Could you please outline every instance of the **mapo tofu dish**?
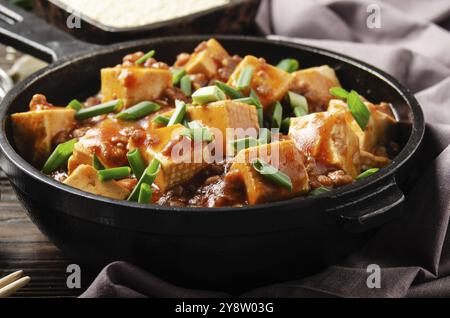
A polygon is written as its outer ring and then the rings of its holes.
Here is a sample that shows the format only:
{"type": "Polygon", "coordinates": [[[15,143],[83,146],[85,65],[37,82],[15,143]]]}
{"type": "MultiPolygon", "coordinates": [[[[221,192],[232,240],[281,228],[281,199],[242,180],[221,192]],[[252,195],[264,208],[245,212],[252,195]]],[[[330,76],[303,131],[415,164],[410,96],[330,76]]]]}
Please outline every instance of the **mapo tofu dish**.
{"type": "Polygon", "coordinates": [[[68,95],[67,105],[55,105],[42,94],[33,96],[27,112],[12,114],[11,119],[16,149],[23,157],[48,176],[66,185],[103,197],[164,206],[199,207],[240,207],[321,194],[371,176],[390,163],[399,150],[395,140],[396,119],[389,103],[374,104],[351,88],[343,88],[333,69],[326,64],[304,69],[295,57],[289,57],[272,66],[263,57],[231,55],[215,38],[199,44],[194,52],[180,53],[172,66],[166,64],[156,51],[129,53],[119,65],[99,70],[101,88],[98,94],[82,102],[68,95]]]}

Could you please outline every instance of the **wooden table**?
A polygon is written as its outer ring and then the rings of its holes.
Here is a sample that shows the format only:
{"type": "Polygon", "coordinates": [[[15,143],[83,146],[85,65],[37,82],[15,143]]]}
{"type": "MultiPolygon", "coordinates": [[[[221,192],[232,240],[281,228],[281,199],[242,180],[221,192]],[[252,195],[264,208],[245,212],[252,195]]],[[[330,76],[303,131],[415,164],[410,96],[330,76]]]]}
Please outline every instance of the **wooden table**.
{"type": "Polygon", "coordinates": [[[66,287],[66,271],[67,265],[71,263],[39,230],[31,221],[17,199],[8,181],[2,172],[0,172],[0,187],[1,191],[0,212],[0,278],[12,272],[19,270],[24,270],[25,274],[31,277],[31,283],[14,295],[16,297],[74,297],[79,295],[83,291],[77,290],[71,290],[66,287]]]}

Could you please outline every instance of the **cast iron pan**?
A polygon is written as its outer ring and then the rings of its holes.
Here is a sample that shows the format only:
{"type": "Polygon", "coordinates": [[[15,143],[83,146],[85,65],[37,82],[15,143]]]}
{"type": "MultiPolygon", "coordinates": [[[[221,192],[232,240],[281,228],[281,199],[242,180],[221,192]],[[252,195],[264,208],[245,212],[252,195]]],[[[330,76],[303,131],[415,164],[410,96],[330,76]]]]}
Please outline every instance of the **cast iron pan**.
{"type": "Polygon", "coordinates": [[[18,85],[2,101],[0,113],[1,128],[0,133],[1,166],[31,218],[50,239],[70,257],[80,263],[99,267],[116,260],[130,261],[169,281],[185,286],[218,290],[239,291],[274,282],[297,278],[316,272],[340,260],[362,245],[373,230],[398,215],[402,210],[404,195],[401,189],[407,180],[424,134],[424,118],[419,105],[411,93],[390,76],[364,63],[336,53],[301,45],[240,36],[215,36],[231,52],[242,55],[251,54],[264,57],[273,64],[286,57],[297,57],[305,67],[327,64],[336,69],[344,87],[355,89],[374,102],[387,101],[393,103],[399,122],[398,140],[403,150],[391,164],[379,173],[365,180],[323,195],[243,208],[200,209],[148,206],[98,197],[63,185],[46,177],[18,155],[15,150],[9,123],[9,114],[26,110],[30,99],[35,93],[43,93],[55,104],[64,105],[73,98],[83,98],[96,93],[99,87],[99,70],[104,67],[117,64],[125,54],[139,50],[156,49],[159,58],[172,63],[178,53],[192,51],[199,42],[208,38],[204,36],[158,38],[104,47],[87,45],[45,25],[39,20],[22,12],[15,16],[16,24],[1,24],[0,41],[15,45],[28,52],[56,62],[18,85]]]}

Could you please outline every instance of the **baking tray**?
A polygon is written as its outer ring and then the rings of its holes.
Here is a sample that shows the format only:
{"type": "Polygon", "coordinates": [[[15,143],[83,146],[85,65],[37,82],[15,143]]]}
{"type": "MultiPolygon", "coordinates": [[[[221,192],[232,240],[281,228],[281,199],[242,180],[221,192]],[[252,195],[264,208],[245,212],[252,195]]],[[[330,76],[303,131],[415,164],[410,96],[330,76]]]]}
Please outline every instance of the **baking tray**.
{"type": "Polygon", "coordinates": [[[80,15],[82,28],[69,28],[67,25],[67,19],[71,14],[66,5],[57,0],[35,0],[33,11],[48,22],[67,32],[77,38],[90,43],[105,44],[158,36],[171,35],[208,34],[256,34],[260,31],[256,28],[255,19],[261,0],[231,0],[228,4],[170,20],[137,27],[125,28],[118,28],[107,26],[86,16],[80,15]]]}

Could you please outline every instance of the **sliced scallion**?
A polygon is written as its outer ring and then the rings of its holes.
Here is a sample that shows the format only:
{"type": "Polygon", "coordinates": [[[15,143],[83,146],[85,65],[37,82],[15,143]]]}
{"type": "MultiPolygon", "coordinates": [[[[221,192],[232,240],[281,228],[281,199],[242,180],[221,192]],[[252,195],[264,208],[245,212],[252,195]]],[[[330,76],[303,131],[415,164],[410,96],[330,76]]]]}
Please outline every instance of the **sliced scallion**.
{"type": "Polygon", "coordinates": [[[240,151],[248,148],[255,147],[260,145],[260,143],[256,138],[252,137],[247,137],[245,138],[244,138],[236,140],[230,142],[230,145],[236,150],[240,151]]]}
{"type": "Polygon", "coordinates": [[[362,130],[364,131],[370,119],[371,114],[369,110],[365,104],[364,104],[359,95],[356,91],[352,90],[349,94],[347,100],[348,107],[354,118],[362,130]]]}
{"type": "Polygon", "coordinates": [[[174,69],[171,71],[172,75],[172,81],[173,85],[178,85],[183,77],[186,75],[186,70],[184,69],[174,69]]]}
{"type": "Polygon", "coordinates": [[[284,188],[292,193],[293,187],[292,182],[289,176],[280,171],[276,168],[264,162],[260,159],[256,159],[253,163],[253,168],[262,176],[273,183],[284,188]]]}
{"type": "Polygon", "coordinates": [[[74,109],[72,110],[78,111],[84,108],[84,105],[76,99],[73,100],[68,104],[67,108],[74,109]]]}
{"type": "Polygon", "coordinates": [[[228,97],[232,99],[236,99],[243,98],[244,96],[241,92],[226,84],[220,81],[216,81],[215,84],[218,88],[222,90],[228,97]]]}
{"type": "Polygon", "coordinates": [[[236,85],[236,88],[239,90],[243,90],[248,88],[249,87],[250,87],[254,71],[254,68],[250,66],[247,66],[242,69],[236,85]]]}
{"type": "Polygon", "coordinates": [[[129,167],[118,167],[116,168],[106,169],[98,171],[98,174],[100,181],[104,182],[110,180],[116,180],[123,179],[127,177],[131,174],[131,168],[129,167]]]}
{"type": "Polygon", "coordinates": [[[148,59],[152,58],[155,54],[156,53],[155,50],[152,50],[150,51],[136,61],[135,64],[138,65],[145,63],[148,59]]]}
{"type": "Polygon", "coordinates": [[[137,120],[157,111],[161,108],[161,106],[153,102],[148,101],[144,101],[134,106],[124,110],[116,115],[116,118],[123,120],[132,121],[137,120]]]}
{"type": "Polygon", "coordinates": [[[343,88],[339,87],[334,87],[329,90],[330,94],[340,99],[346,100],[348,98],[349,92],[343,88]]]}
{"type": "Polygon", "coordinates": [[[292,59],[288,58],[290,59],[285,59],[279,62],[277,66],[277,68],[289,73],[292,73],[298,70],[299,68],[299,61],[295,59],[292,59]]]}
{"type": "Polygon", "coordinates": [[[195,128],[186,128],[186,129],[182,131],[180,135],[187,137],[193,141],[196,142],[211,142],[215,139],[213,135],[209,129],[205,127],[197,127],[195,128]]]}
{"type": "Polygon", "coordinates": [[[152,185],[156,178],[159,172],[160,167],[160,163],[157,159],[153,159],[149,165],[145,170],[142,176],[139,180],[138,183],[130,195],[128,199],[128,201],[132,201],[137,202],[139,198],[139,196],[141,185],[145,183],[149,185],[152,185]]]}
{"type": "Polygon", "coordinates": [[[184,94],[188,97],[190,97],[192,94],[192,83],[191,79],[189,75],[184,75],[180,81],[180,87],[184,94]]]}
{"type": "Polygon", "coordinates": [[[148,204],[151,203],[153,192],[153,191],[150,185],[146,183],[143,183],[140,188],[138,200],[138,203],[144,204],[148,204]]]}
{"type": "Polygon", "coordinates": [[[145,162],[141,154],[139,149],[135,149],[127,154],[127,158],[132,170],[135,175],[137,179],[140,179],[145,170],[146,166],[145,162]]]}
{"type": "Polygon", "coordinates": [[[277,102],[274,107],[274,109],[272,117],[272,128],[280,128],[283,118],[282,119],[283,113],[283,108],[280,102],[277,102]]]}
{"type": "Polygon", "coordinates": [[[84,108],[80,110],[75,114],[75,118],[80,121],[84,120],[101,115],[104,115],[110,113],[119,111],[123,106],[123,101],[120,99],[112,101],[103,104],[97,105],[92,107],[84,108]]]}
{"type": "Polygon", "coordinates": [[[153,120],[153,122],[157,124],[163,125],[167,126],[170,121],[170,118],[162,115],[160,115],[156,116],[153,120]]]}
{"type": "Polygon", "coordinates": [[[193,103],[198,104],[200,105],[218,101],[225,100],[226,96],[224,92],[216,86],[209,86],[198,89],[192,96],[193,103]]]}
{"type": "Polygon", "coordinates": [[[267,144],[271,142],[271,133],[269,129],[265,128],[261,128],[260,131],[258,140],[260,144],[267,144]]]}
{"type": "Polygon", "coordinates": [[[251,97],[256,101],[256,105],[258,116],[258,120],[260,128],[262,128],[264,125],[264,109],[256,92],[252,89],[250,91],[250,97],[251,97]]]}
{"type": "Polygon", "coordinates": [[[176,105],[176,108],[167,126],[171,126],[182,123],[184,119],[186,114],[187,108],[186,104],[182,101],[178,100],[175,101],[176,105]]]}
{"type": "Polygon", "coordinates": [[[331,191],[329,188],[325,187],[320,187],[316,189],[312,191],[311,191],[310,195],[315,196],[322,194],[327,193],[331,191]]]}
{"type": "Polygon", "coordinates": [[[367,178],[380,171],[381,170],[377,168],[374,168],[367,170],[359,175],[359,176],[355,179],[359,181],[367,178]]]}
{"type": "Polygon", "coordinates": [[[70,156],[72,155],[74,147],[78,139],[74,139],[58,145],[53,152],[44,165],[42,170],[44,174],[49,174],[66,164],[70,156]]]}
{"type": "Polygon", "coordinates": [[[93,167],[97,170],[104,170],[105,168],[104,166],[100,161],[97,155],[94,152],[93,159],[93,167]]]}
{"type": "Polygon", "coordinates": [[[292,92],[288,92],[288,97],[290,105],[296,117],[302,117],[308,115],[309,107],[308,108],[308,103],[305,97],[299,94],[292,92]]]}

